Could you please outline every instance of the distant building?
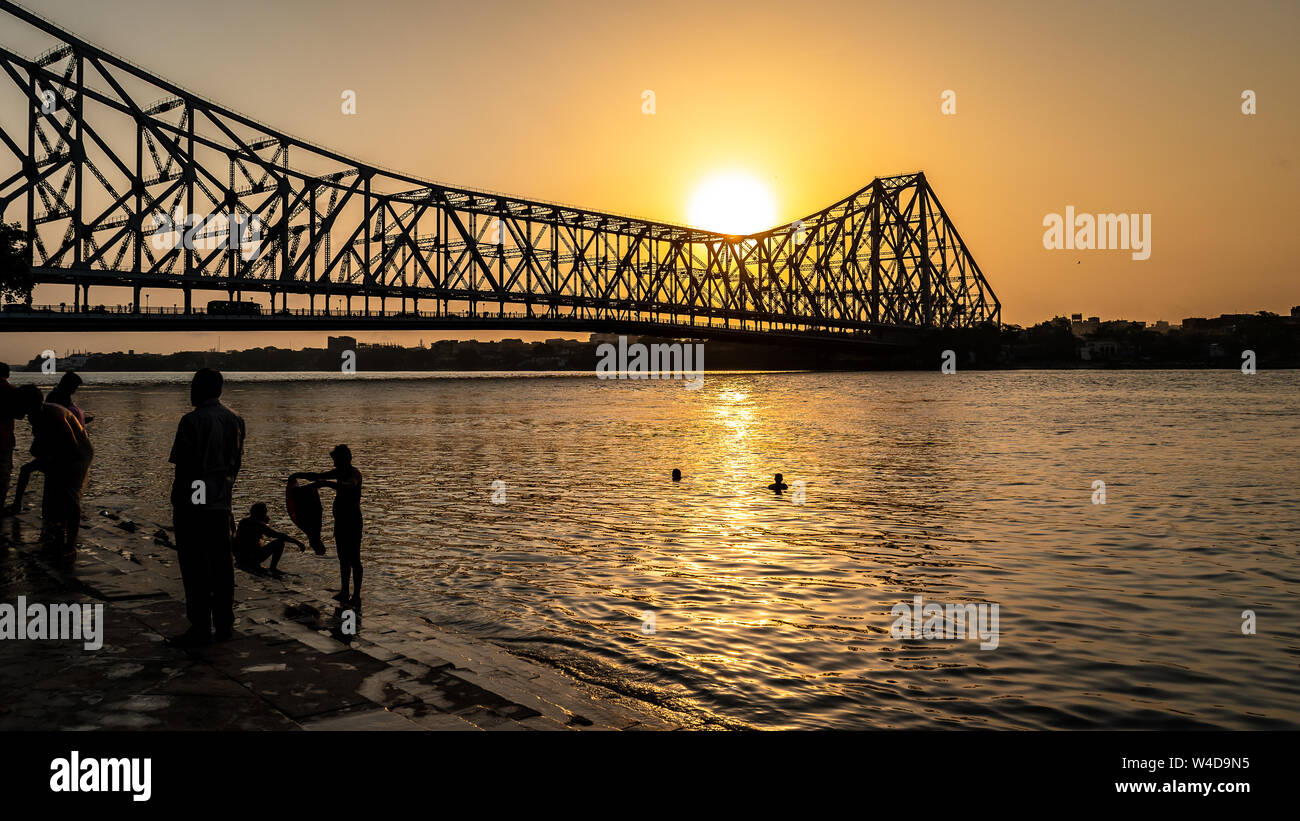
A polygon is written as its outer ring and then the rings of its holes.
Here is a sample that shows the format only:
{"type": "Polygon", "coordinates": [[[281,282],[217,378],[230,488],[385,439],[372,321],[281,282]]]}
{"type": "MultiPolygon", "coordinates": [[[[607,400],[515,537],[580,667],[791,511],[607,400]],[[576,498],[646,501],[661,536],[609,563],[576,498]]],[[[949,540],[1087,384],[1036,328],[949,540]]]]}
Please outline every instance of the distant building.
{"type": "Polygon", "coordinates": [[[1111,340],[1088,340],[1081,345],[1079,349],[1080,358],[1085,361],[1107,359],[1117,356],[1119,352],[1119,344],[1111,340]]]}
{"type": "Polygon", "coordinates": [[[327,349],[331,352],[340,352],[350,350],[356,351],[357,347],[356,338],[349,336],[341,336],[335,337],[331,336],[327,338],[327,349]]]}
{"type": "Polygon", "coordinates": [[[1240,322],[1253,319],[1253,315],[1247,314],[1223,314],[1216,318],[1184,318],[1182,325],[1184,331],[1206,334],[1219,335],[1227,335],[1232,333],[1240,322]]]}
{"type": "Polygon", "coordinates": [[[1100,318],[1095,316],[1084,319],[1081,313],[1071,314],[1070,323],[1070,327],[1073,334],[1078,337],[1082,337],[1094,334],[1098,331],[1100,324],[1100,318]]]}

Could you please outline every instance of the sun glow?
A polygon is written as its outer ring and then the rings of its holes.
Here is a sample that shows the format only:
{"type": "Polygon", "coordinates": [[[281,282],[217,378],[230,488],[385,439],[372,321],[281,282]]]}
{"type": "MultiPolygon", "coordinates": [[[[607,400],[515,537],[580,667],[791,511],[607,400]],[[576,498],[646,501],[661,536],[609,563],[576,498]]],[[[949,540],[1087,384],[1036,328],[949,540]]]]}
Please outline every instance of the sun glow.
{"type": "Polygon", "coordinates": [[[717,232],[740,235],[761,231],[773,227],[776,219],[775,199],[765,184],[746,173],[735,172],[715,175],[699,185],[692,195],[689,208],[689,221],[695,226],[717,232]]]}

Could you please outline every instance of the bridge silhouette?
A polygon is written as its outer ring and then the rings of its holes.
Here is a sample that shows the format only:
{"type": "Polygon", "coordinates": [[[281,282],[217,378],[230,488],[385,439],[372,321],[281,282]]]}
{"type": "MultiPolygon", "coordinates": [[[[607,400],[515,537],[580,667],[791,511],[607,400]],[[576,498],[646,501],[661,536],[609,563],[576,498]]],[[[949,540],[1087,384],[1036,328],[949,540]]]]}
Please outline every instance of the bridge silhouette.
{"type": "Polygon", "coordinates": [[[36,283],[74,285],[71,306],[8,306],[0,315],[0,331],[389,329],[564,329],[755,341],[827,343],[872,347],[906,345],[920,331],[1000,324],[1000,304],[922,172],[881,178],[805,218],[755,234],[732,235],[431,182],[353,160],[271,128],[206,100],[79,38],[14,3],[0,1],[5,30],[49,41],[47,50],[30,59],[0,44],[0,126],[0,216],[25,226],[30,236],[30,264],[36,283]],[[183,291],[183,307],[160,309],[139,305],[142,288],[183,291]],[[125,306],[95,305],[91,287],[131,287],[134,298],[125,306]],[[212,292],[237,304],[212,311],[193,301],[194,292],[212,292]]]}

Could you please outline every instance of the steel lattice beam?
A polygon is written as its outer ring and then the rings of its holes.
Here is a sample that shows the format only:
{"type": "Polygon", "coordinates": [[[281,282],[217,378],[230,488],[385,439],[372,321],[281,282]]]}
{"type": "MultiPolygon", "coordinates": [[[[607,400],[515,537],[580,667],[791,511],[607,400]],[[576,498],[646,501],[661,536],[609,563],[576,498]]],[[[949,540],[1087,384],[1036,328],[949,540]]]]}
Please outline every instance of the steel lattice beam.
{"type": "Polygon", "coordinates": [[[1000,321],[1000,304],[922,173],[882,178],[805,219],[756,234],[737,236],[432,183],[358,162],[284,134],[201,98],[91,45],[12,3],[0,1],[0,14],[53,37],[57,45],[33,60],[0,46],[0,110],[11,115],[0,121],[0,216],[25,223],[32,234],[31,263],[38,282],[180,288],[201,289],[323,296],[339,295],[424,300],[449,313],[459,308],[518,311],[529,318],[731,328],[871,337],[889,328],[956,328],[1000,321]],[[199,231],[196,247],[159,247],[152,230],[159,215],[232,215],[261,221],[262,246],[254,258],[222,245],[229,232],[218,222],[199,231]]]}

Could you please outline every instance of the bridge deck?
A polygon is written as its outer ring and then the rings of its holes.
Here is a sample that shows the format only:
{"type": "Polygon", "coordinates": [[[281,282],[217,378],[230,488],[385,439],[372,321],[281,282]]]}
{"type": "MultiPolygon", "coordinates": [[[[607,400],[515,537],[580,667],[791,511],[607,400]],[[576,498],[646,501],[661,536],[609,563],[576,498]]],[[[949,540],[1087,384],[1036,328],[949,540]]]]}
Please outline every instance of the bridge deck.
{"type": "Polygon", "coordinates": [[[254,315],[219,315],[197,310],[187,314],[178,308],[142,308],[138,313],[123,305],[90,310],[74,310],[58,306],[35,306],[30,310],[15,310],[9,305],[0,315],[0,333],[67,332],[354,331],[372,330],[399,331],[443,330],[448,331],[538,331],[575,334],[612,333],[669,338],[698,339],[789,345],[841,346],[862,349],[896,350],[909,347],[914,336],[901,329],[890,329],[888,335],[790,328],[773,329],[717,322],[713,324],[657,321],[650,319],[618,319],[577,317],[551,317],[505,312],[460,312],[449,314],[420,311],[325,312],[302,309],[254,315]]]}

